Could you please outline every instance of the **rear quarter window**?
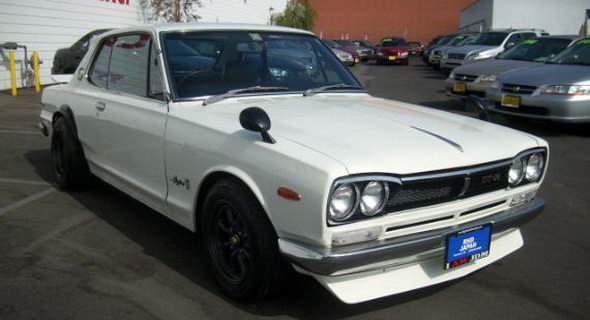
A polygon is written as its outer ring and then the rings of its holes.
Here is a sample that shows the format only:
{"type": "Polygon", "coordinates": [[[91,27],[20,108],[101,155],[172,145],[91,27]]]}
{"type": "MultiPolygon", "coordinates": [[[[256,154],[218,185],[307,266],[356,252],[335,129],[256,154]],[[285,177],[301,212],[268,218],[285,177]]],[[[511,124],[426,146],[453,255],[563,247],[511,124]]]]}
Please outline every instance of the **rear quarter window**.
{"type": "Polygon", "coordinates": [[[103,41],[97,52],[98,52],[93,65],[90,72],[89,77],[90,82],[99,87],[107,89],[107,84],[109,64],[112,48],[116,40],[115,38],[109,38],[103,41]]]}

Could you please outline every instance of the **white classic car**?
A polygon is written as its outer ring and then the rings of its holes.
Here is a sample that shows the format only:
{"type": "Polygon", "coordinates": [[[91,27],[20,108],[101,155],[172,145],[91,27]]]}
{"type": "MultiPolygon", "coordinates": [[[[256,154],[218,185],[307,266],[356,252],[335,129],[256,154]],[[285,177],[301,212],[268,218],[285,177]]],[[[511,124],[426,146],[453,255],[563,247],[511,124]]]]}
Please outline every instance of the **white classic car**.
{"type": "Polygon", "coordinates": [[[98,177],[201,236],[217,282],[229,296],[240,299],[261,299],[284,289],[293,270],[312,276],[345,303],[356,303],[432,285],[465,276],[513,252],[524,244],[519,227],[537,215],[545,205],[536,195],[546,169],[549,145],[540,138],[487,122],[396,101],[372,97],[317,37],[306,31],[272,26],[225,24],[178,24],[113,30],[97,37],[69,83],[48,87],[43,91],[40,129],[51,138],[52,163],[58,185],[67,191],[83,187],[91,174],[98,177]]]}

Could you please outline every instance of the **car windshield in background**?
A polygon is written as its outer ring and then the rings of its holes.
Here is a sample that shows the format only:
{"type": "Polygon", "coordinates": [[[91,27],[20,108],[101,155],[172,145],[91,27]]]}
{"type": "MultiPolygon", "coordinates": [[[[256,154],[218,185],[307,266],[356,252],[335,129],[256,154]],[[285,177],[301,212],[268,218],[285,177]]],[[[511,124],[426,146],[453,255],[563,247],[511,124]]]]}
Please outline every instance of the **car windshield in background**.
{"type": "Polygon", "coordinates": [[[467,38],[467,36],[461,35],[453,38],[452,39],[448,44],[448,45],[453,46],[453,45],[457,45],[462,42],[467,38]]]}
{"type": "Polygon", "coordinates": [[[356,46],[352,41],[344,40],[338,40],[334,42],[336,42],[341,45],[345,47],[352,48],[356,47],[356,46]]]}
{"type": "Polygon", "coordinates": [[[539,39],[529,39],[499,55],[497,59],[510,60],[537,61],[544,61],[553,55],[557,54],[564,50],[571,43],[571,39],[549,38],[541,38],[539,39]]]}
{"type": "Polygon", "coordinates": [[[420,43],[418,42],[409,42],[407,43],[409,47],[413,49],[416,48],[420,47],[420,43]]]}
{"type": "Polygon", "coordinates": [[[389,47],[404,46],[406,45],[406,41],[404,39],[400,38],[386,38],[381,41],[381,46],[384,47],[389,47]]]}
{"type": "Polygon", "coordinates": [[[471,43],[469,44],[476,45],[484,45],[497,46],[501,45],[501,44],[508,35],[508,33],[502,32],[484,32],[486,33],[482,33],[471,43]]]}
{"type": "Polygon", "coordinates": [[[586,39],[578,42],[578,43],[568,48],[549,61],[551,63],[564,64],[579,65],[583,65],[590,66],[590,39],[586,39]]]}
{"type": "Polygon", "coordinates": [[[468,36],[466,37],[455,45],[460,46],[471,44],[472,44],[475,39],[477,39],[477,36],[473,35],[474,36],[468,36]]]}
{"type": "Polygon", "coordinates": [[[333,49],[343,48],[342,47],[342,46],[336,42],[332,40],[323,40],[321,41],[329,47],[333,49]]]}
{"type": "Polygon", "coordinates": [[[354,77],[316,37],[296,34],[263,32],[222,31],[218,32],[176,32],[163,34],[163,46],[173,88],[180,99],[185,99],[222,94],[228,91],[256,86],[265,87],[284,87],[286,91],[303,91],[324,86],[339,84],[354,86],[360,86],[354,77]]]}
{"type": "Polygon", "coordinates": [[[450,41],[454,39],[455,36],[447,36],[442,38],[435,44],[440,45],[447,45],[450,41]]]}
{"type": "Polygon", "coordinates": [[[372,47],[374,46],[371,42],[364,40],[366,41],[359,41],[360,44],[367,47],[372,47]]]}

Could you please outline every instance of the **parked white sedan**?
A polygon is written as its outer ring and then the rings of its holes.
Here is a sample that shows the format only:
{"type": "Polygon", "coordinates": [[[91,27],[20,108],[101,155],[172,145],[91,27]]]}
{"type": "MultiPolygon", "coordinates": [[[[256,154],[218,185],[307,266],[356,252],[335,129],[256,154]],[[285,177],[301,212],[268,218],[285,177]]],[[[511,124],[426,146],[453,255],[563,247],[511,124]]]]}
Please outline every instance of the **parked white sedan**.
{"type": "Polygon", "coordinates": [[[545,202],[536,195],[546,169],[549,145],[540,138],[493,124],[414,105],[372,97],[317,37],[307,31],[271,26],[219,24],[178,24],[115,30],[97,37],[69,83],[46,88],[43,93],[40,128],[51,137],[52,162],[58,186],[68,191],[83,187],[91,173],[191,230],[200,233],[217,282],[228,295],[241,299],[263,298],[284,289],[291,270],[311,275],[344,302],[355,303],[427,286],[465,276],[517,250],[524,243],[519,227],[540,212],[545,202]],[[286,48],[295,48],[293,54],[285,53],[286,48]]]}

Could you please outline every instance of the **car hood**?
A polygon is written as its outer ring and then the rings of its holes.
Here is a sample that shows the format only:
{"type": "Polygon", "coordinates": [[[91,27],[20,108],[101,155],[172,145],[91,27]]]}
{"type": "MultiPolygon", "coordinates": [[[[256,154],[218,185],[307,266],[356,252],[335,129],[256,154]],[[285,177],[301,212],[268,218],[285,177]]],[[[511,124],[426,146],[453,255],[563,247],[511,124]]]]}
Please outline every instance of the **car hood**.
{"type": "Polygon", "coordinates": [[[351,54],[347,52],[339,49],[334,49],[336,48],[332,49],[331,49],[334,54],[339,55],[349,55],[351,54]]]}
{"type": "Polygon", "coordinates": [[[431,171],[475,165],[509,158],[526,149],[538,146],[538,142],[533,136],[508,128],[471,118],[396,101],[381,99],[362,94],[320,94],[306,97],[250,99],[238,99],[238,103],[226,101],[205,107],[232,121],[233,130],[243,130],[238,124],[238,114],[246,107],[259,106],[267,112],[271,120],[272,126],[269,132],[279,143],[290,141],[326,155],[343,164],[350,174],[367,173],[386,173],[405,174],[431,171]]]}
{"type": "Polygon", "coordinates": [[[480,52],[485,51],[491,49],[497,48],[497,46],[481,45],[463,45],[465,46],[461,46],[448,50],[448,53],[459,54],[468,54],[474,52],[480,52]]]}
{"type": "Polygon", "coordinates": [[[499,77],[499,82],[532,86],[551,85],[584,84],[590,84],[590,66],[556,64],[542,64],[540,65],[523,70],[510,71],[503,74],[499,77]]]}
{"type": "Polygon", "coordinates": [[[514,60],[492,59],[487,60],[479,61],[469,64],[458,67],[453,70],[454,74],[480,75],[484,74],[489,75],[497,75],[507,71],[525,68],[543,64],[540,62],[514,60]]]}

